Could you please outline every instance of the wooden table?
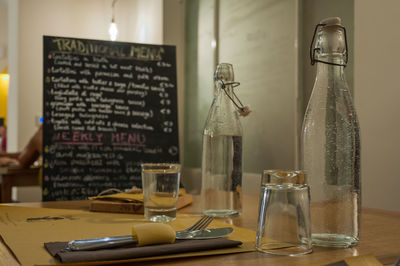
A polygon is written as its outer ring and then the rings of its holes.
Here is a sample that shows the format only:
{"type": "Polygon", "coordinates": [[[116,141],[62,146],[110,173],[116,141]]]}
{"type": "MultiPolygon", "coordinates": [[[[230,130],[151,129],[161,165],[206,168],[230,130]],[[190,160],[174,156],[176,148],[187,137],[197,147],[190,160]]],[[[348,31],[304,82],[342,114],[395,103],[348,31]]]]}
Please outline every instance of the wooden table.
{"type": "Polygon", "coordinates": [[[0,167],[1,185],[1,203],[7,203],[11,202],[12,198],[12,186],[35,186],[39,185],[39,175],[40,167],[35,167],[24,169],[26,168],[14,167],[0,167]]]}
{"type": "MultiPolygon", "coordinates": [[[[338,249],[315,247],[312,254],[295,257],[287,257],[268,255],[257,252],[240,253],[234,254],[169,260],[165,261],[140,262],[140,265],[188,265],[192,266],[209,265],[302,265],[327,261],[328,260],[339,260],[346,257],[370,254],[374,255],[379,261],[385,265],[392,265],[400,255],[400,212],[396,212],[365,208],[362,213],[361,240],[358,246],[352,248],[342,249],[338,249]]],[[[242,215],[232,219],[226,219],[227,222],[239,226],[255,230],[257,222],[258,196],[254,195],[244,195],[244,206],[242,215]]],[[[74,209],[89,210],[89,205],[88,201],[70,201],[68,202],[54,202],[26,203],[10,204],[17,206],[44,207],[49,208],[74,209]]],[[[15,260],[3,244],[0,244],[0,265],[18,265],[15,260]]],[[[180,210],[181,213],[199,213],[198,198],[196,195],[192,205],[180,210]]]]}

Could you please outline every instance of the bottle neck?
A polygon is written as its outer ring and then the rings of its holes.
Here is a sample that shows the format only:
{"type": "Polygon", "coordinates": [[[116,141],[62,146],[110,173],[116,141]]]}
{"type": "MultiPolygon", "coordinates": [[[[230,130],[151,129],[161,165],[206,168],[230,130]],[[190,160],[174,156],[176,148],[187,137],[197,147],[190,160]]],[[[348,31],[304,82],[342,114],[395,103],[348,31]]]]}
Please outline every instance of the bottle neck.
{"type": "Polygon", "coordinates": [[[341,97],[348,94],[348,87],[344,72],[344,66],[331,65],[324,63],[317,62],[317,71],[314,85],[313,90],[313,94],[318,95],[325,95],[329,98],[334,98],[341,97]]]}
{"type": "Polygon", "coordinates": [[[233,91],[233,86],[226,81],[222,83],[218,81],[216,81],[215,84],[215,92],[214,97],[217,105],[224,104],[224,105],[228,105],[232,104],[233,106],[233,102],[230,100],[234,98],[233,91]],[[224,84],[227,83],[229,84],[224,84]]]}
{"type": "Polygon", "coordinates": [[[321,79],[325,79],[329,82],[332,81],[345,81],[344,66],[331,65],[324,63],[319,62],[315,65],[317,65],[317,69],[316,80],[317,81],[321,79]]]}
{"type": "Polygon", "coordinates": [[[240,123],[237,109],[231,99],[233,99],[233,85],[225,85],[225,88],[222,88],[222,84],[216,83],[216,89],[212,105],[211,106],[206,123],[204,131],[204,134],[209,135],[223,135],[242,136],[242,128],[240,123]]]}
{"type": "Polygon", "coordinates": [[[223,108],[220,110],[224,110],[227,112],[231,112],[236,113],[237,110],[232,100],[233,98],[234,100],[233,86],[231,85],[227,85],[223,88],[221,84],[217,84],[216,87],[216,91],[214,97],[214,105],[220,107],[218,108],[223,108]]]}

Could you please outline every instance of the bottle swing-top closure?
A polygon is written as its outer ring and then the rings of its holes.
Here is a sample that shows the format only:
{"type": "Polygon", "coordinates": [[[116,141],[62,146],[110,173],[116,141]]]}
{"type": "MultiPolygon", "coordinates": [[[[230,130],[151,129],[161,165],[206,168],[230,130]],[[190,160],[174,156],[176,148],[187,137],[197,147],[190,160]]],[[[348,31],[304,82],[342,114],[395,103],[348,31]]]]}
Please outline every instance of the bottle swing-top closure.
{"type": "Polygon", "coordinates": [[[239,86],[241,84],[238,82],[227,82],[225,83],[222,79],[218,79],[217,81],[221,86],[221,88],[233,103],[236,107],[238,111],[240,116],[244,116],[244,117],[249,115],[251,111],[248,105],[244,106],[240,100],[235,93],[233,89],[234,88],[239,86]],[[232,97],[227,91],[225,86],[232,85],[232,95],[235,97],[232,97]]]}
{"type": "Polygon", "coordinates": [[[310,55],[311,65],[314,65],[316,61],[317,62],[318,62],[331,65],[341,66],[346,67],[348,62],[348,48],[346,31],[345,27],[341,25],[341,21],[340,18],[330,18],[323,20],[318,24],[315,27],[312,39],[310,46],[310,55]],[[343,30],[345,47],[345,51],[344,52],[345,56],[344,61],[342,64],[333,62],[330,62],[322,60],[316,59],[316,52],[320,52],[322,48],[316,47],[318,48],[313,48],[317,32],[320,27],[337,27],[343,30]]]}

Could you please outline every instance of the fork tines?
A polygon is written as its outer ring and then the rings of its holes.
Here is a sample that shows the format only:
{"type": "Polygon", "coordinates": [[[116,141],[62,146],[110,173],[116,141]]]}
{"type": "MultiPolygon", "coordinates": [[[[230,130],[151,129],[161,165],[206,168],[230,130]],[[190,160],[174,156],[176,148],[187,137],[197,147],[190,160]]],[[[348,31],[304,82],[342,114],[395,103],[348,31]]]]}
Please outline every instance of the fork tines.
{"type": "Polygon", "coordinates": [[[213,217],[205,215],[194,224],[190,227],[185,230],[186,231],[192,231],[205,229],[212,221],[213,219],[213,217]]]}

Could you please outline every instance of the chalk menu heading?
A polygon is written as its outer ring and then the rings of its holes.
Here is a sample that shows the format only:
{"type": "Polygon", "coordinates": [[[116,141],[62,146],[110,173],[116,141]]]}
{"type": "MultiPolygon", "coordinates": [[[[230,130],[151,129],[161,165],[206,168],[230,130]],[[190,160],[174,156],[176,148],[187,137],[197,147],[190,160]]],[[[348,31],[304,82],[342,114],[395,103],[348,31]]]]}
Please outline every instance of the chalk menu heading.
{"type": "Polygon", "coordinates": [[[134,186],[141,187],[140,163],[145,162],[179,162],[176,71],[176,54],[174,46],[140,44],[58,37],[44,36],[44,92],[43,109],[44,114],[43,137],[43,200],[75,200],[86,199],[110,188],[126,189],[134,186]]]}

